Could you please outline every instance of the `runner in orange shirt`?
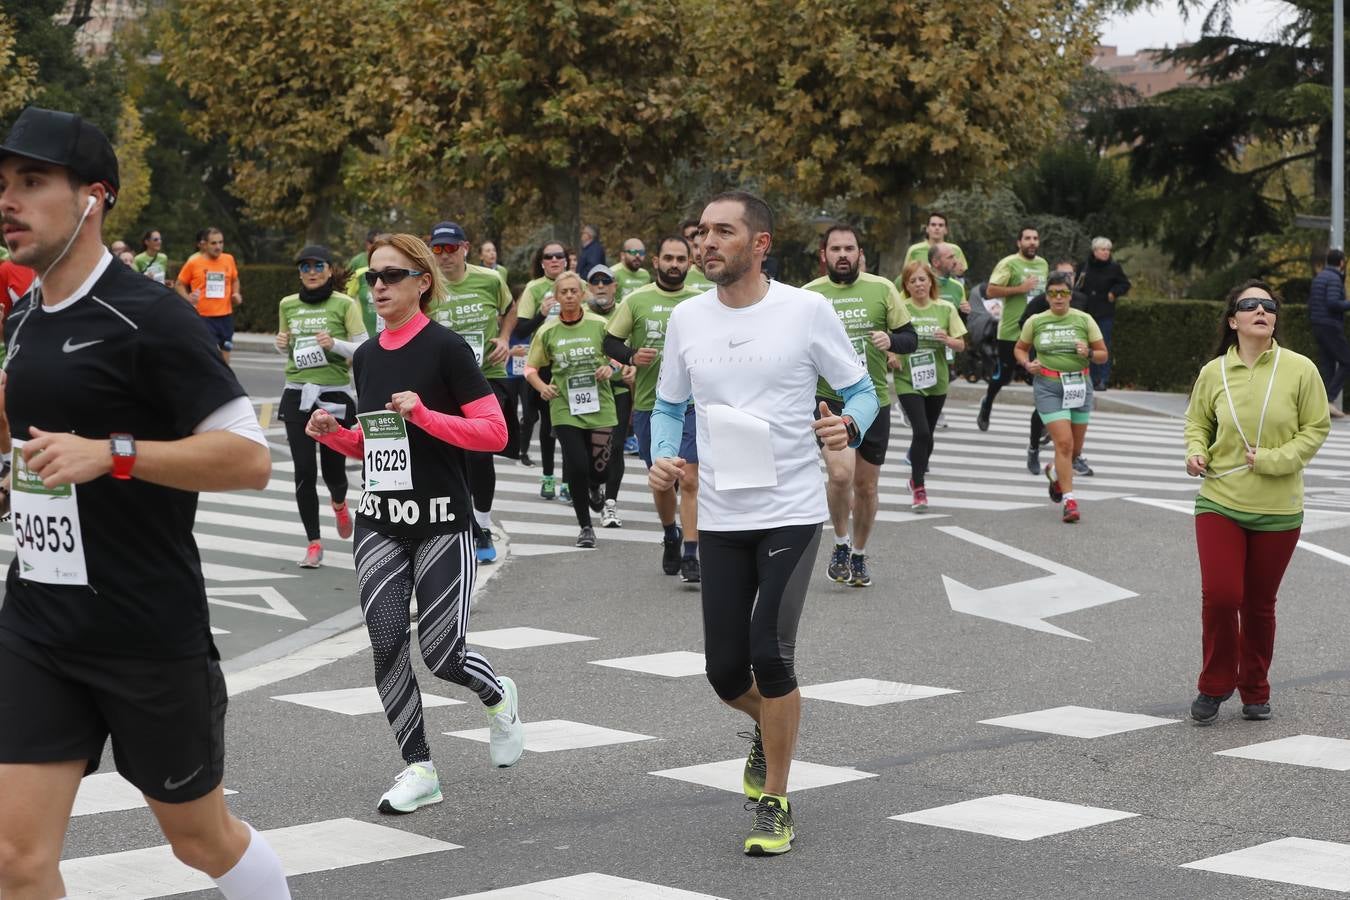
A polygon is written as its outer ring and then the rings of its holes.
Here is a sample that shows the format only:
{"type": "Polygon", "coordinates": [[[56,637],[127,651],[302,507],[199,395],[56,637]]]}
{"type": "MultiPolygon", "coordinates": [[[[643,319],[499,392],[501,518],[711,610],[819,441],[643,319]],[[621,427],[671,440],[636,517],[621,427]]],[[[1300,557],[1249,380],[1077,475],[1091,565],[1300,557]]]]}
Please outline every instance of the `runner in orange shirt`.
{"type": "Polygon", "coordinates": [[[222,354],[225,362],[229,364],[233,333],[233,309],[242,303],[237,266],[232,255],[223,251],[224,241],[223,234],[218,228],[208,228],[204,233],[205,240],[202,252],[189,259],[179,272],[175,286],[178,293],[195,307],[206,324],[222,354]]]}

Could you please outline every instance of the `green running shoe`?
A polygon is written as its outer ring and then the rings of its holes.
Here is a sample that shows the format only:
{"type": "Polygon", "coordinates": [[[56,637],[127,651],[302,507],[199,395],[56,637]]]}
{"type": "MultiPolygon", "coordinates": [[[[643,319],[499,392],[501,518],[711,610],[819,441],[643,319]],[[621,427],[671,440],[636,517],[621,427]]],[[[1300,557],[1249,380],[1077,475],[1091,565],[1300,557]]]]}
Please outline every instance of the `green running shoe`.
{"type": "Polygon", "coordinates": [[[767,773],[766,762],[760,729],[757,724],[753,732],[742,732],[737,735],[751,742],[751,747],[745,763],[743,778],[743,787],[745,795],[750,801],[758,801],[763,793],[767,773]]]}
{"type": "Polygon", "coordinates": [[[547,500],[552,500],[556,498],[555,477],[546,475],[541,477],[540,498],[547,500]]]}
{"type": "Polygon", "coordinates": [[[794,835],[794,825],[787,798],[765,794],[756,802],[747,802],[746,809],[754,813],[752,829],[744,844],[744,853],[753,856],[777,855],[789,852],[794,835]]]}

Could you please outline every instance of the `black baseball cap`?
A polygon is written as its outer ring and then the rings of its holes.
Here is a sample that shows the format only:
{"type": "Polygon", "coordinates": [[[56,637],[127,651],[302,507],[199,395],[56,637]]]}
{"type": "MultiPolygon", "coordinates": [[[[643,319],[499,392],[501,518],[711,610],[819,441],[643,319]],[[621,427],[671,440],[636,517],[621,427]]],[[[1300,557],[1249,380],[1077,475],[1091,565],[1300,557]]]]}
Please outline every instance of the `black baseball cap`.
{"type": "Polygon", "coordinates": [[[306,245],[296,256],[294,262],[297,264],[303,261],[309,260],[314,261],[321,261],[331,266],[333,262],[332,255],[328,248],[322,245],[306,245]]]}
{"type": "Polygon", "coordinates": [[[106,135],[96,126],[75,114],[29,106],[23,110],[0,145],[0,159],[13,155],[68,168],[79,178],[88,183],[103,183],[108,189],[108,206],[112,205],[120,188],[119,167],[116,155],[106,135]]]}
{"type": "Polygon", "coordinates": [[[467,234],[457,222],[439,222],[433,227],[429,244],[433,246],[452,244],[468,244],[467,234]]]}

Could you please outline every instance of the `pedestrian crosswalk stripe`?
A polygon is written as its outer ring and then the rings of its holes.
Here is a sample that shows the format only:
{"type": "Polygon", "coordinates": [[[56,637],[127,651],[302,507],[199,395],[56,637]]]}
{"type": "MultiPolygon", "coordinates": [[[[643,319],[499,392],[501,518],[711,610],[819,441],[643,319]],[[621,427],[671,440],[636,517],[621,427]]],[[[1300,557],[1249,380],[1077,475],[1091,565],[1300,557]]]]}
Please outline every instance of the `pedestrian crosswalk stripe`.
{"type": "MultiPolygon", "coordinates": [[[[116,772],[87,775],[80,783],[72,811],[72,818],[126,810],[145,808],[147,804],[141,791],[116,772]]],[[[225,788],[225,795],[235,795],[237,791],[225,788]]]]}
{"type": "Polygon", "coordinates": [[[1293,837],[1288,837],[1255,846],[1184,864],[1185,868],[1335,891],[1350,892],[1350,844],[1293,837]]]}
{"type": "Polygon", "coordinates": [[[1093,739],[1163,725],[1175,724],[1180,720],[1077,706],[1062,706],[1053,708],[983,720],[981,724],[1087,739],[1093,739]]]}
{"type": "Polygon", "coordinates": [[[715,896],[598,873],[586,873],[460,896],[446,900],[722,900],[715,896]]]}
{"type": "Polygon", "coordinates": [[[959,693],[959,690],[866,678],[858,678],[841,681],[805,686],[800,689],[801,697],[864,707],[869,707],[959,693]]]}
{"type": "MultiPolygon", "coordinates": [[[[558,752],[656,740],[653,736],[613,729],[586,723],[564,720],[544,720],[523,723],[525,750],[535,752],[558,752]]],[[[485,743],[489,742],[489,728],[483,728],[449,732],[445,735],[485,743]]]]}
{"type": "MultiPolygon", "coordinates": [[[[280,858],[287,877],[459,849],[459,845],[392,828],[344,818],[279,828],[261,832],[280,858]]],[[[64,860],[60,866],[70,900],[143,900],[214,888],[210,878],[176,860],[168,844],[142,849],[64,860]]]]}
{"type": "Polygon", "coordinates": [[[1139,816],[1134,813],[1008,794],[981,798],[890,817],[897,821],[964,831],[1021,841],[1026,841],[1139,816]]]}
{"type": "Polygon", "coordinates": [[[1292,765],[1326,769],[1341,772],[1350,771],[1350,740],[1302,734],[1216,752],[1216,755],[1243,758],[1292,765]]]}
{"type": "MultiPolygon", "coordinates": [[[[742,794],[745,756],[734,759],[651,772],[651,775],[683,781],[738,794],[742,794]]],[[[789,769],[788,786],[789,792],[801,791],[878,777],[878,775],[849,767],[824,765],[805,761],[794,758],[789,769]]]]}

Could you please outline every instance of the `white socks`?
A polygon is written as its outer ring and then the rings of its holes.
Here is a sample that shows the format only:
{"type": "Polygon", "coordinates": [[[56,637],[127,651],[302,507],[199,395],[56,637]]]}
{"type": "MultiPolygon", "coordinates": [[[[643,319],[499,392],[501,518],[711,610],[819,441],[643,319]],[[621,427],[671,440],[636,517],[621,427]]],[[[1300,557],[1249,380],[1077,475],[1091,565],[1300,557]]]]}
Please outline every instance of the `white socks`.
{"type": "Polygon", "coordinates": [[[481,512],[475,508],[473,511],[474,520],[479,527],[484,530],[490,530],[491,526],[490,512],[481,512]]]}
{"type": "Polygon", "coordinates": [[[850,536],[847,531],[841,535],[836,532],[834,540],[836,545],[850,545],[850,536]]]}
{"type": "Polygon", "coordinates": [[[250,842],[243,855],[234,867],[214,881],[226,900],[292,900],[280,860],[268,843],[252,826],[245,824],[250,834],[250,842]]]}
{"type": "Polygon", "coordinates": [[[1067,492],[1062,494],[1062,499],[1065,501],[1069,501],[1074,500],[1073,492],[1067,492]]]}

